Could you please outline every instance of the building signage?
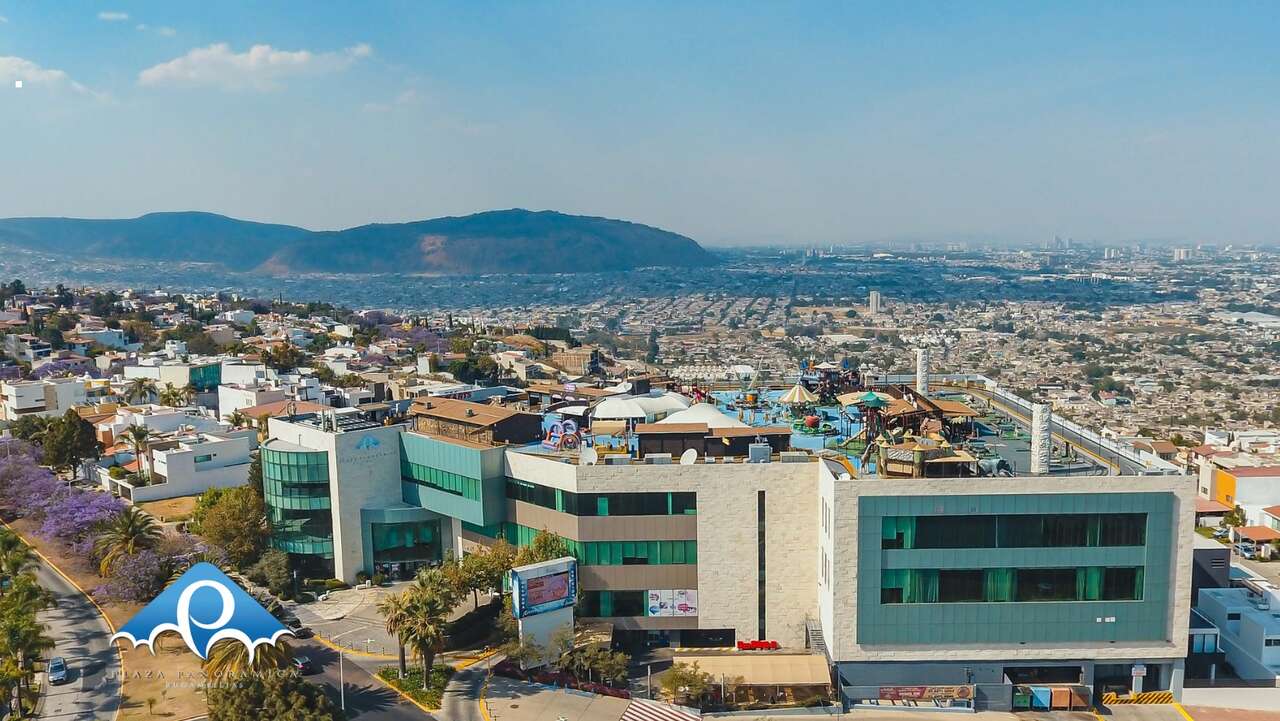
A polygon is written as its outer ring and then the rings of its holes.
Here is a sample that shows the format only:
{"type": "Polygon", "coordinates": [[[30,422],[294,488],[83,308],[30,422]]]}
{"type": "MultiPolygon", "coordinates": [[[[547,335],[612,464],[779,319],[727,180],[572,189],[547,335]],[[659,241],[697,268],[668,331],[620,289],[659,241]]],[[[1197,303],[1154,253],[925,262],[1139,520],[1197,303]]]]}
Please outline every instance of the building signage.
{"type": "Polygon", "coordinates": [[[570,557],[511,569],[511,580],[513,591],[513,615],[519,619],[575,605],[577,590],[577,580],[576,561],[570,557]]]}
{"type": "Polygon", "coordinates": [[[698,613],[697,589],[678,589],[670,590],[662,589],[647,591],[647,599],[646,616],[653,617],[696,617],[698,613]]]}
{"type": "Polygon", "coordinates": [[[879,690],[879,698],[886,700],[965,700],[973,698],[973,686],[881,686],[879,690]]]}

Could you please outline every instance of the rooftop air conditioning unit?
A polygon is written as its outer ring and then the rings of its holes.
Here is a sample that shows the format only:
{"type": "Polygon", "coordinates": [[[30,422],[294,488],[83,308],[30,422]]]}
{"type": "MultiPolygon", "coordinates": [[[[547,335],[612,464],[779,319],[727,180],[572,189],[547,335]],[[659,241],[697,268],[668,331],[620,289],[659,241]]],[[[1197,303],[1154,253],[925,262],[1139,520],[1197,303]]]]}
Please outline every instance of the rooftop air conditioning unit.
{"type": "Polygon", "coordinates": [[[608,456],[606,459],[606,465],[629,465],[631,459],[627,456],[608,456]]]}
{"type": "Polygon", "coordinates": [[[651,464],[658,465],[667,465],[672,464],[672,454],[668,453],[652,453],[646,455],[646,461],[651,464]]]}
{"type": "Polygon", "coordinates": [[[751,443],[748,448],[748,463],[769,463],[771,459],[772,448],[770,444],[766,443],[751,443]]]}

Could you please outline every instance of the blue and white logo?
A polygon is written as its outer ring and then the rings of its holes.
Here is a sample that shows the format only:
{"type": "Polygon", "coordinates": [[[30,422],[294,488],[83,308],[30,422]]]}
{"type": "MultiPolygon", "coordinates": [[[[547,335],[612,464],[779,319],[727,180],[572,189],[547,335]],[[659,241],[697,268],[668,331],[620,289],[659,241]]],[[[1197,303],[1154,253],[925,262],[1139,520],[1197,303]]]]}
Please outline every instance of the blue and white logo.
{"type": "Polygon", "coordinates": [[[377,448],[381,445],[380,441],[375,437],[371,435],[366,435],[359,440],[356,445],[355,448],[359,450],[367,450],[377,448]]]}
{"type": "Polygon", "coordinates": [[[178,633],[190,649],[202,659],[206,659],[212,646],[222,639],[235,639],[245,645],[251,663],[258,645],[273,645],[283,635],[292,633],[239,586],[213,564],[202,562],[193,566],[125,624],[110,640],[127,639],[133,646],[146,645],[154,653],[154,643],[159,634],[169,631],[178,633]]]}

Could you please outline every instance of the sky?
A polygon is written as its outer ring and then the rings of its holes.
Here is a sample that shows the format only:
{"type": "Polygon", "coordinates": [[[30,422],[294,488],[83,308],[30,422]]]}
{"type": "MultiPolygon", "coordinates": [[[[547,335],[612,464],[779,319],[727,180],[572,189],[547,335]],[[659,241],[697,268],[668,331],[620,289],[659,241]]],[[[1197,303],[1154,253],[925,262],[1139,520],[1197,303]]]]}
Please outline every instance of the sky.
{"type": "Polygon", "coordinates": [[[1106,242],[1145,240],[1242,244],[1280,242],[1280,2],[1003,2],[483,2],[48,2],[0,0],[0,216],[130,217],[157,210],[202,210],[320,230],[518,207],[624,218],[680,232],[709,245],[979,240],[1036,242],[1055,235],[1106,242]]]}

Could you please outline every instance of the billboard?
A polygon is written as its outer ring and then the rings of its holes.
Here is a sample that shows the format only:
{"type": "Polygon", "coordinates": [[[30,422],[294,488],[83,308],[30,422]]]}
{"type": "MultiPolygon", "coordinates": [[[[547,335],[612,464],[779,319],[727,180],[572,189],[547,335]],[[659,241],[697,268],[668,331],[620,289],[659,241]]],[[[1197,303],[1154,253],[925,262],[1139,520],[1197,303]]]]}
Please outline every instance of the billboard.
{"type": "Polygon", "coordinates": [[[514,568],[511,572],[511,584],[513,591],[513,615],[519,619],[575,605],[577,589],[577,578],[576,561],[571,557],[514,568]]]}
{"type": "Polygon", "coordinates": [[[696,589],[661,589],[647,591],[646,616],[653,617],[697,617],[698,593],[696,589]]]}

